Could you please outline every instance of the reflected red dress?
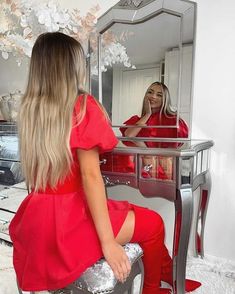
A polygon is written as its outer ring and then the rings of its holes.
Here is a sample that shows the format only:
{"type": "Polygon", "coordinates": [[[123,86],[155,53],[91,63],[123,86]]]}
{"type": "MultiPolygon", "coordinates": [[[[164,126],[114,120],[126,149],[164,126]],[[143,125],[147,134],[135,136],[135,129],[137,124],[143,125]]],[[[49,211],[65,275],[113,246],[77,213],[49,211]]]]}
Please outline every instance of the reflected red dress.
{"type": "MultiPolygon", "coordinates": [[[[136,136],[136,137],[165,138],[188,138],[188,127],[186,123],[183,119],[179,118],[179,124],[178,128],[171,128],[166,126],[175,126],[176,124],[176,115],[167,116],[162,113],[161,117],[159,113],[154,113],[149,118],[146,123],[147,126],[151,126],[158,125],[165,126],[167,127],[161,128],[142,128],[136,136]]],[[[153,148],[176,148],[182,145],[182,143],[165,141],[159,142],[147,141],[143,143],[145,143],[146,147],[153,148]]],[[[165,180],[171,179],[172,175],[167,175],[164,170],[162,166],[158,163],[156,174],[156,178],[160,179],[165,180]]],[[[123,123],[126,125],[134,125],[142,118],[136,115],[134,115],[123,123]]],[[[129,141],[123,141],[124,145],[132,147],[137,145],[133,142],[129,141]]],[[[143,170],[141,173],[143,178],[147,178],[152,177],[148,172],[143,170]]],[[[123,136],[125,136],[125,132],[127,128],[121,126],[120,130],[123,136]]],[[[127,155],[126,157],[122,156],[122,161],[127,163],[130,160],[127,155]]],[[[123,164],[124,167],[128,164],[123,164]]]]}
{"type": "MultiPolygon", "coordinates": [[[[113,149],[118,142],[108,122],[100,108],[92,96],[88,96],[86,114],[80,125],[76,126],[76,115],[79,111],[81,96],[79,97],[75,107],[73,118],[73,127],[71,133],[70,143],[74,161],[73,162],[71,174],[66,178],[65,183],[58,185],[54,191],[48,187],[44,193],[39,193],[33,192],[28,195],[20,206],[10,225],[9,229],[14,248],[13,261],[19,284],[21,288],[26,291],[30,291],[50,290],[62,288],[69,284],[78,278],[85,269],[90,266],[102,257],[102,253],[100,243],[87,204],[82,185],[78,160],[76,154],[76,148],[87,149],[97,146],[101,153],[113,149]]],[[[108,209],[115,237],[117,235],[132,205],[125,201],[118,201],[108,200],[108,209]]]]}
{"type": "MultiPolygon", "coordinates": [[[[168,126],[172,126],[176,125],[176,116],[173,115],[169,117],[163,114],[155,113],[156,114],[152,114],[146,123],[146,126],[152,126],[157,125],[166,126],[166,127],[162,128],[142,128],[139,132],[136,137],[141,137],[164,138],[188,138],[188,127],[186,123],[183,119],[179,119],[179,128],[171,128],[167,127],[168,126]]],[[[145,142],[146,146],[152,148],[177,148],[180,144],[176,142],[145,142]]],[[[124,122],[125,125],[134,125],[142,118],[134,114],[131,118],[124,122]]],[[[124,137],[125,135],[126,127],[123,127],[119,129],[124,137]]],[[[123,143],[128,146],[136,146],[132,142],[128,142],[124,141],[123,143]]]]}

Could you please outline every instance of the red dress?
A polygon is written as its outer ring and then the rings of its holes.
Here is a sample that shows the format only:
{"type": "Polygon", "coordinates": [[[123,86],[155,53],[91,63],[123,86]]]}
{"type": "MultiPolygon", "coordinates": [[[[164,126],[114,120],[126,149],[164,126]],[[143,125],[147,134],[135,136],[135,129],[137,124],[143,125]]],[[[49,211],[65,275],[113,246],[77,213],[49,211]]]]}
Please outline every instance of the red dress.
{"type": "MultiPolygon", "coordinates": [[[[88,150],[98,145],[100,152],[110,151],[118,142],[108,122],[100,108],[92,97],[88,95],[86,115],[80,125],[76,126],[76,120],[75,115],[79,112],[80,96],[76,104],[73,119],[73,127],[71,133],[70,143],[74,161],[73,160],[72,172],[67,178],[63,185],[59,184],[54,191],[48,187],[44,193],[39,193],[33,192],[28,195],[20,206],[10,225],[9,229],[14,248],[13,261],[19,284],[22,290],[30,291],[52,290],[62,288],[69,284],[78,278],[84,270],[90,266],[102,257],[102,253],[100,243],[87,204],[85,195],[83,190],[76,151],[77,148],[88,150]]],[[[132,205],[125,201],[119,201],[107,200],[109,212],[113,230],[115,236],[117,235],[132,205]]]]}
{"type": "MultiPolygon", "coordinates": [[[[162,114],[160,118],[160,113],[154,113],[149,118],[146,123],[147,126],[152,126],[157,125],[166,126],[166,127],[162,128],[142,128],[136,136],[136,137],[140,137],[165,138],[188,138],[188,127],[186,123],[180,117],[179,124],[178,128],[171,128],[167,127],[168,126],[172,126],[176,125],[176,116],[173,115],[169,116],[162,114]]],[[[182,145],[182,143],[165,141],[163,140],[162,142],[158,142],[148,141],[144,142],[146,147],[153,148],[176,148],[182,145]]],[[[172,173],[167,175],[163,167],[159,163],[156,168],[155,177],[162,180],[172,180],[172,173]]],[[[135,115],[131,117],[131,118],[124,122],[125,125],[135,125],[139,121],[141,117],[135,115]]],[[[146,170],[142,170],[141,174],[143,178],[147,178],[152,177],[146,170]]],[[[123,144],[130,146],[136,146],[134,142],[127,141],[123,141],[123,144]]],[[[125,136],[125,132],[127,128],[123,127],[119,129],[124,137],[125,136]]],[[[123,155],[122,161],[128,162],[130,160],[127,155],[125,158],[123,155]]],[[[127,164],[124,164],[125,167],[127,164]]]]}
{"type": "MultiPolygon", "coordinates": [[[[142,128],[136,137],[141,137],[164,138],[188,138],[188,127],[184,120],[180,118],[179,121],[179,128],[172,128],[166,127],[172,125],[170,126],[176,125],[176,116],[165,116],[163,113],[160,118],[159,112],[154,114],[152,114],[146,123],[147,126],[152,126],[157,125],[166,126],[165,128],[142,128]]],[[[174,148],[178,147],[179,143],[175,142],[145,142],[146,146],[152,148],[174,148]]],[[[141,118],[136,115],[132,117],[123,123],[126,125],[135,125],[141,118]]],[[[119,129],[124,137],[124,134],[126,129],[125,127],[119,129]]],[[[130,142],[122,142],[126,145],[131,146],[135,146],[130,142]]]]}

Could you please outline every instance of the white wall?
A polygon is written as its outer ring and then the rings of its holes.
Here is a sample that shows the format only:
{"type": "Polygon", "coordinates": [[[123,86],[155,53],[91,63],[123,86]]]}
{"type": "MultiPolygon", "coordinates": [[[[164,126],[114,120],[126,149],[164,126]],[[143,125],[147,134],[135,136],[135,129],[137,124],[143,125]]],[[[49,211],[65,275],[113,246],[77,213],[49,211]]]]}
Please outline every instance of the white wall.
{"type": "Polygon", "coordinates": [[[231,259],[235,261],[235,252],[234,248],[235,240],[235,138],[235,117],[234,113],[235,103],[234,81],[235,59],[235,40],[234,36],[235,28],[235,4],[234,0],[219,1],[220,0],[197,0],[198,6],[198,10],[196,48],[196,59],[193,112],[193,129],[192,134],[194,138],[212,138],[215,143],[212,154],[211,162],[212,180],[213,185],[206,226],[205,234],[206,238],[205,242],[206,253],[217,256],[231,259]]]}
{"type": "MultiPolygon", "coordinates": [[[[211,164],[213,187],[208,213],[205,236],[206,236],[205,249],[206,254],[227,258],[235,261],[235,252],[234,248],[235,240],[235,195],[233,182],[235,182],[235,117],[234,113],[235,103],[234,87],[235,53],[235,19],[234,14],[235,8],[235,4],[234,0],[197,0],[198,8],[196,57],[194,102],[193,117],[193,138],[212,138],[215,142],[215,147],[213,148],[211,164]]],[[[12,85],[17,84],[19,75],[16,71],[18,67],[10,61],[4,62],[1,59],[0,92],[12,91],[12,85]],[[4,78],[9,76],[9,80],[4,78]]],[[[75,7],[81,10],[82,15],[93,5],[98,3],[101,7],[100,14],[109,8],[117,2],[116,0],[88,0],[84,1],[80,0],[69,0],[71,1],[59,0],[62,5],[69,8],[75,7]]],[[[157,199],[154,206],[158,209],[164,218],[168,232],[167,237],[167,243],[171,244],[171,237],[173,217],[173,204],[161,199],[157,199]]],[[[111,193],[116,197],[124,197],[128,194],[130,199],[134,198],[137,192],[124,187],[115,187],[111,193]]],[[[140,197],[137,201],[139,204],[152,206],[154,200],[146,200],[140,197]]],[[[22,66],[22,78],[25,74],[25,70],[22,66]]]]}

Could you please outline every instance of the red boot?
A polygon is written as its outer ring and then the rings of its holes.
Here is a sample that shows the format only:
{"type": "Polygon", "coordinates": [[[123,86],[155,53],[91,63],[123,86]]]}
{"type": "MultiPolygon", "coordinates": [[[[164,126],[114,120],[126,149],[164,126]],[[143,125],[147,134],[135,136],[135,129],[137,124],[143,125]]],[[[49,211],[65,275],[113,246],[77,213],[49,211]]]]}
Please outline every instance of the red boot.
{"type": "Polygon", "coordinates": [[[138,242],[141,247],[142,247],[144,254],[142,258],[144,266],[144,281],[143,290],[142,294],[169,294],[171,290],[164,289],[160,289],[161,280],[160,280],[162,264],[162,252],[164,245],[164,225],[162,219],[159,214],[151,210],[134,206],[135,216],[135,230],[131,242],[138,242]]]}
{"type": "MultiPolygon", "coordinates": [[[[164,245],[163,252],[162,268],[161,273],[161,281],[162,281],[166,282],[172,286],[173,286],[173,273],[172,269],[173,269],[171,256],[170,258],[167,248],[164,245]]],[[[201,286],[201,283],[197,281],[186,279],[185,282],[185,291],[187,292],[191,292],[195,290],[201,286]]]]}

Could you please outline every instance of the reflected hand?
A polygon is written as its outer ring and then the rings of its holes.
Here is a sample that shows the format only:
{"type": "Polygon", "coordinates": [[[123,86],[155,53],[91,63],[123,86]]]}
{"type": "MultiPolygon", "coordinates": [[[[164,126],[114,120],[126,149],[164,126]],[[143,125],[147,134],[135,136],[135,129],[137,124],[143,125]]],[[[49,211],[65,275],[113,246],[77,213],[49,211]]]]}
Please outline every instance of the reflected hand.
{"type": "Polygon", "coordinates": [[[123,283],[125,282],[130,273],[131,269],[131,265],[129,260],[123,247],[120,245],[114,240],[104,244],[102,246],[102,250],[105,258],[108,263],[113,271],[114,275],[115,275],[116,279],[123,283]]]}
{"type": "Polygon", "coordinates": [[[149,117],[152,113],[152,109],[151,108],[149,99],[146,97],[144,99],[144,114],[149,115],[149,117]]]}
{"type": "Polygon", "coordinates": [[[156,156],[146,155],[147,156],[143,156],[143,166],[146,172],[148,172],[148,175],[152,177],[155,177],[156,175],[156,167],[157,161],[156,156]]]}

